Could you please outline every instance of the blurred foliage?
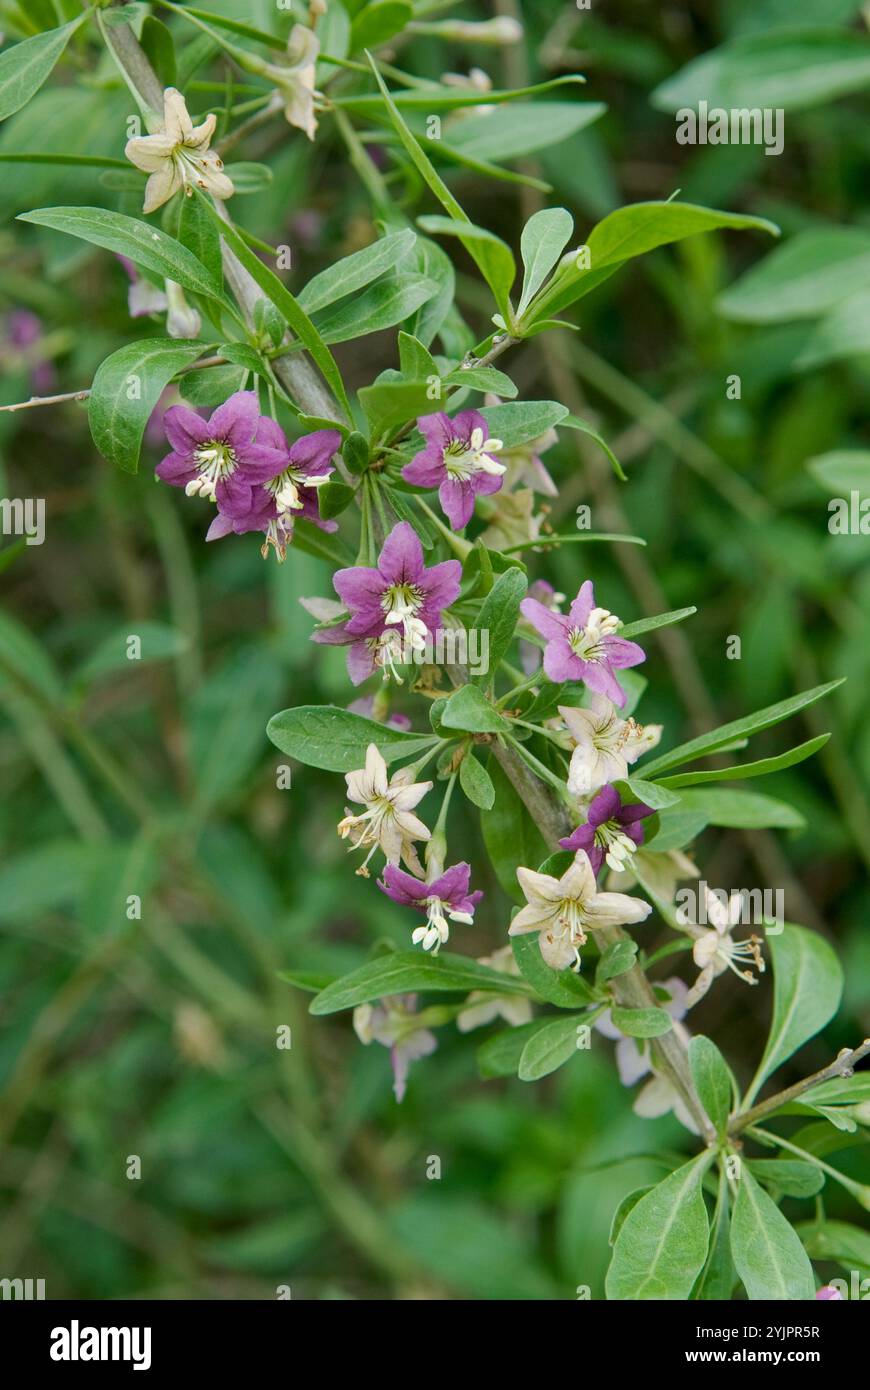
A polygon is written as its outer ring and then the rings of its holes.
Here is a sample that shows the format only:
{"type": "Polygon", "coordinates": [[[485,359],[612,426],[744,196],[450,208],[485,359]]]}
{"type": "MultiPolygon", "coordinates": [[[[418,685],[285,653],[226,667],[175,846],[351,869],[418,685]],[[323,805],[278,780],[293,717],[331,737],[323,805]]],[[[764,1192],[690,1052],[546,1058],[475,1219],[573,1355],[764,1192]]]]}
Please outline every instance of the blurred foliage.
{"type": "MultiPolygon", "coordinates": [[[[297,1297],[571,1298],[580,1283],[602,1297],[610,1219],[622,1197],[662,1176],[654,1146],[681,1150],[686,1136],[674,1119],[637,1119],[603,1042],[534,1089],[517,1080],[480,1083],[471,1047],[445,1030],[436,1063],[417,1066],[403,1107],[394,1106],[385,1052],[359,1047],[346,1019],[309,1021],[304,997],[278,981],[282,967],[333,973],[360,964],[378,938],[405,944],[404,914],[379,894],[357,892],[334,827],[343,809],[339,780],[304,768],[280,791],[265,722],[281,706],[350,699],[340,651],[308,646],[311,623],[297,599],[329,592],[329,566],[302,551],[264,568],[254,543],[203,545],[203,511],[154,487],[160,440],[150,442],[139,476],[117,476],[95,455],[81,406],[0,415],[1,493],[46,498],[47,542],[38,549],[4,538],[0,663],[1,810],[0,1274],[47,1278],[50,1296],[269,1298],[283,1284],[297,1297]],[[153,663],[110,662],[128,633],[148,632],[153,663]],[[140,920],[127,920],[125,905],[132,870],[146,892],[140,920]],[[292,1050],[274,1046],[278,1026],[292,1027],[292,1050]],[[127,1180],[128,1155],[141,1156],[142,1179],[127,1180]],[[441,1182],[426,1179],[431,1155],[441,1158],[441,1182]]],[[[723,233],[652,254],[608,282],[573,315],[582,328],[518,348],[510,368],[523,393],[560,399],[600,428],[630,475],[623,487],[565,433],[546,459],[561,488],[548,520],[566,525],[581,502],[591,504],[594,528],[644,534],[649,549],[589,547],[589,573],[624,616],[697,604],[690,628],[651,643],[645,718],[665,723],[670,742],[842,673],[848,684],[805,714],[806,737],[830,727],[835,735],[816,760],[776,775],[770,789],[803,811],[807,828],[786,834],[707,831],[696,856],[707,882],[784,887],[789,914],[833,938],[847,971],[847,1010],[780,1075],[783,1086],[869,1033],[870,787],[870,537],[829,535],[827,500],[837,493],[809,460],[865,447],[870,335],[844,356],[817,348],[824,309],[769,323],[728,315],[728,293],[771,249],[758,237],[723,233]],[[725,657],[731,635],[742,638],[741,660],[725,657]],[[727,399],[727,378],[737,373],[742,397],[727,399]]],[[[846,225],[867,231],[867,105],[855,91],[786,109],[786,148],[677,146],[672,112],[650,94],[695,59],[757,38],[790,41],[821,18],[782,1],[594,5],[502,0],[500,12],[522,18],[524,42],[501,50],[446,43],[425,34],[400,43],[401,65],[423,78],[483,66],[501,88],[579,70],[588,76],[582,99],[607,104],[600,120],[507,165],[550,183],[550,195],[454,166],[447,175],[472,217],[516,246],[520,225],[542,203],[563,202],[582,229],[622,202],[671,196],[774,218],[788,235],[846,225]]],[[[112,258],[46,229],[16,226],[14,214],[49,203],[100,201],[108,182],[98,170],[6,165],[0,191],[0,300],[4,402],[87,386],[100,360],[129,335],[125,274],[112,258]],[[39,322],[30,346],[14,346],[10,317],[25,310],[39,322]]],[[[287,128],[253,132],[242,157],[271,164],[273,185],[233,206],[250,233],[293,249],[291,288],[373,238],[370,204],[331,122],[325,118],[314,145],[287,128]]],[[[117,157],[130,99],[123,90],[95,87],[75,42],[70,63],[0,133],[0,150],[82,150],[117,157]]],[[[748,992],[729,976],[697,1012],[745,1081],[763,1049],[770,990],[748,992]]],[[[352,386],[394,363],[394,332],[336,349],[352,386]]],[[[465,949],[481,955],[504,942],[508,902],[493,878],[465,949]]],[[[215,0],[209,8],[263,28],[283,24],[269,0],[215,0]]],[[[460,251],[459,301],[469,323],[486,332],[478,291],[460,251]]],[[[539,569],[573,593],[577,560],[567,547],[539,569]]],[[[839,0],[823,18],[846,32],[860,6],[839,0]]],[[[762,737],[759,757],[798,740],[776,729],[762,737]]],[[[59,18],[49,3],[24,6],[38,28],[59,18]]],[[[467,807],[466,857],[485,863],[467,807]]],[[[855,1204],[834,1192],[829,1212],[855,1222],[855,1204]]],[[[212,56],[196,75],[222,83],[226,64],[212,56]]],[[[490,7],[466,4],[464,17],[487,17],[490,7]]]]}

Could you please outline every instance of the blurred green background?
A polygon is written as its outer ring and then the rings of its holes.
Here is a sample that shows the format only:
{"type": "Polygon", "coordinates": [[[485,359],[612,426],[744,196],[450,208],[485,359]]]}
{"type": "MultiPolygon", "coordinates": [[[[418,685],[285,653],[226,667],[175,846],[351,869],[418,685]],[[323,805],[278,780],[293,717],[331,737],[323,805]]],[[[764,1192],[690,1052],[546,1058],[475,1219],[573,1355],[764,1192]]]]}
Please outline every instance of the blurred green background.
{"type": "MultiPolygon", "coordinates": [[[[343,811],[343,779],[294,766],[292,788],[279,791],[266,720],[285,705],[351,700],[340,650],[312,647],[300,596],[331,593],[328,566],[303,552],[264,566],[252,537],[205,547],[206,507],[154,485],[160,439],[148,445],[138,477],[116,476],[95,453],[80,405],[0,415],[1,494],[46,498],[47,534],[42,548],[3,538],[0,628],[0,995],[0,1276],[46,1277],[48,1297],[272,1298],[280,1285],[299,1298],[569,1298],[581,1283],[602,1297],[609,1222],[620,1197],[662,1173],[649,1151],[688,1147],[678,1123],[635,1118],[604,1040],[542,1084],[479,1081],[472,1042],[443,1029],[437,1056],[414,1067],[405,1103],[395,1107],[386,1052],[358,1045],[347,1018],[309,1020],[306,999],[276,978],[282,967],[337,972],[361,963],[375,939],[406,942],[406,916],[353,873],[333,828],[343,811]],[[138,664],[124,659],[131,632],[159,659],[138,664]],[[127,920],[126,898],[142,895],[141,920],[127,920]],[[275,1047],[278,1026],[292,1027],[292,1049],[275,1047]],[[141,1179],[126,1177],[129,1155],[141,1156],[141,1179]],[[429,1157],[441,1158],[441,1180],[426,1178],[429,1157]]],[[[831,728],[835,736],[815,761],[778,775],[768,789],[802,811],[807,827],[791,833],[706,830],[694,855],[710,885],[783,887],[789,916],[830,936],[846,964],[847,994],[842,1015],[780,1075],[783,1086],[870,1032],[870,720],[870,537],[829,535],[827,501],[840,493],[807,464],[834,451],[867,448],[870,323],[850,337],[820,331],[821,311],[759,324],[726,318],[718,297],[773,249],[760,235],[715,235],[644,257],[571,311],[583,330],[529,341],[505,364],[525,395],[557,398],[599,426],[630,474],[625,486],[566,434],[546,459],[561,489],[548,520],[570,528],[577,505],[590,504],[594,529],[640,532],[650,544],[577,551],[530,557],[534,572],[570,593],[591,574],[606,605],[627,619],[695,603],[698,617],[650,643],[643,720],[664,722],[666,744],[842,673],[849,682],[795,725],[762,736],[759,757],[831,728]],[[741,376],[741,399],[726,398],[726,378],[741,376]],[[730,636],[741,637],[740,660],[725,655],[730,636]]],[[[581,70],[589,80],[581,99],[608,105],[596,123],[506,165],[549,181],[552,194],[455,168],[449,178],[472,218],[516,245],[523,220],[543,202],[568,206],[581,234],[620,203],[671,196],[774,218],[786,236],[846,224],[870,232],[866,193],[870,133],[864,96],[830,85],[813,104],[785,102],[785,150],[773,159],[759,146],[679,147],[673,113],[650,102],[654,89],[693,60],[759,36],[782,49],[812,42],[818,7],[776,1],[645,4],[616,0],[583,13],[567,0],[503,0],[497,11],[522,20],[524,41],[502,50],[415,37],[396,58],[421,77],[482,67],[499,87],[581,70]]],[[[46,230],[14,224],[15,213],[51,203],[116,202],[96,172],[5,165],[0,202],[0,320],[4,402],[86,386],[103,357],[130,337],[125,274],[112,257],[46,230]]],[[[290,288],[373,237],[370,204],[326,115],[315,143],[274,124],[249,139],[243,156],[273,165],[273,188],[233,205],[251,232],[294,250],[290,288]]],[[[71,63],[0,134],[0,149],[120,154],[128,95],[80,80],[71,63]]],[[[771,976],[753,992],[727,976],[692,1015],[692,1027],[713,1035],[745,1081],[764,1047],[771,976]]],[[[454,835],[486,896],[473,928],[455,930],[455,948],[480,956],[505,942],[508,912],[467,807],[454,802],[454,835]]],[[[395,335],[389,332],[336,353],[354,387],[395,363],[395,335]]],[[[458,306],[480,337],[488,311],[466,261],[458,260],[458,306]]],[[[210,8],[268,28],[273,6],[218,0],[210,8]]],[[[858,33],[858,4],[830,0],[823,23],[858,33]]],[[[860,1220],[845,1195],[830,1194],[829,1212],[860,1220]]],[[[484,19],[494,8],[461,4],[449,13],[484,19]]],[[[420,190],[392,183],[414,213],[420,190]]]]}

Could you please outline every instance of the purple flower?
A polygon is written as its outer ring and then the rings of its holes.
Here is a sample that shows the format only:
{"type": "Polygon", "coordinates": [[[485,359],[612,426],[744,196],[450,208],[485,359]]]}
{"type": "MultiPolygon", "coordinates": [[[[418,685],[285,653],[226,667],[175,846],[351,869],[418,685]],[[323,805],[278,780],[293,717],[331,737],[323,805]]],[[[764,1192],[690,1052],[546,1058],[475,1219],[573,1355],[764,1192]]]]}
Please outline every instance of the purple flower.
{"type": "Polygon", "coordinates": [[[301,437],[289,447],[281,427],[269,417],[261,417],[257,431],[257,445],[266,448],[274,455],[269,475],[248,489],[247,497],[221,507],[207,534],[207,540],[214,540],[230,533],[243,534],[252,531],[263,531],[266,537],[262,550],[265,557],[270,546],[274,547],[279,560],[283,560],[286,547],[292,539],[295,519],[305,519],[326,532],[337,530],[337,522],[320,518],[317,489],[327,481],[334,470],[331,461],[342,440],[338,430],[321,430],[301,437]]]}
{"type": "Polygon", "coordinates": [[[503,448],[502,441],[488,437],[486,420],[478,411],[466,410],[451,419],[446,413],[439,412],[419,418],[416,424],[428,443],[401,472],[404,480],[424,488],[438,487],[441,505],[452,526],[458,530],[464,527],[472,516],[476,494],[493,494],[501,488],[505,466],[490,456],[503,448]]]}
{"type": "Polygon", "coordinates": [[[385,541],[376,568],[357,566],[340,570],[333,577],[334,587],[351,615],[346,623],[314,632],[313,640],[321,643],[349,645],[348,668],[352,682],[359,685],[379,666],[392,665],[402,638],[418,650],[440,625],[442,609],[448,607],[458,597],[462,568],[457,560],[446,561],[429,568],[424,567],[422,546],[418,536],[406,521],[395,526],[385,541]]]}
{"type": "Polygon", "coordinates": [[[815,1296],[815,1300],[820,1301],[843,1301],[843,1294],[830,1284],[817,1289],[815,1296]]]}
{"type": "Polygon", "coordinates": [[[412,907],[427,915],[427,925],[416,928],[412,935],[412,943],[423,945],[424,951],[434,947],[433,954],[449,939],[449,929],[446,919],[472,924],[474,908],[483,896],[482,891],[469,892],[470,868],[469,863],[463,862],[452,866],[430,882],[423,882],[394,865],[389,864],[385,867],[383,880],[378,882],[378,886],[387,896],[400,905],[412,907]]]}
{"type": "Polygon", "coordinates": [[[614,671],[634,666],[646,660],[642,647],[615,635],[621,621],[607,610],[595,606],[593,584],[588,580],[583,583],[567,615],[554,612],[533,598],[526,597],[520,605],[523,615],[546,641],[543,662],[544,671],[552,682],[582,681],[593,691],[607,696],[620,708],[626,703],[626,696],[614,675],[614,671]]]}
{"type": "Polygon", "coordinates": [[[217,502],[219,509],[229,517],[244,516],[251,510],[251,490],[257,484],[275,476],[287,458],[273,444],[257,442],[264,422],[260,414],[256,392],[237,392],[215,410],[208,421],[185,405],[172,406],[164,416],[164,428],[172,450],[156,468],[157,477],[173,486],[184,487],[187,496],[199,495],[217,502]]]}
{"type": "Polygon", "coordinates": [[[405,1094],[410,1063],[429,1055],[437,1048],[437,1040],[434,1034],[415,1018],[417,995],[411,994],[389,996],[374,1004],[366,1003],[358,1006],[353,1013],[353,1027],[360,1041],[367,1045],[374,1041],[390,1049],[396,1102],[401,1103],[405,1094]]]}
{"type": "Polygon", "coordinates": [[[624,804],[614,786],[608,784],[601,788],[589,805],[586,823],[581,825],[569,836],[558,841],[563,849],[575,851],[582,848],[587,854],[594,872],[598,874],[605,860],[614,872],[621,872],[638,846],[643,843],[644,831],[640,821],[653,813],[652,808],[643,803],[624,804]]]}
{"type": "MultiPolygon", "coordinates": [[[[26,309],[14,309],[9,315],[6,324],[6,341],[15,353],[20,352],[25,359],[32,388],[37,394],[48,394],[56,385],[56,374],[52,361],[42,356],[40,350],[44,337],[42,321],[37,315],[26,309]]],[[[16,363],[12,369],[19,370],[16,363]]]]}

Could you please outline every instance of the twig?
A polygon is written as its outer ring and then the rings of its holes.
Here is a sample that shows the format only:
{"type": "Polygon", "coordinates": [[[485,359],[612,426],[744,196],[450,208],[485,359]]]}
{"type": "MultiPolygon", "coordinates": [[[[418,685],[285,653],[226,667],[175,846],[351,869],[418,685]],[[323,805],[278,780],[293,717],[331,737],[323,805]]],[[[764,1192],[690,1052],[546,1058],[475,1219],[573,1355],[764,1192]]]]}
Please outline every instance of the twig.
{"type": "Polygon", "coordinates": [[[829,1080],[850,1075],[861,1060],[870,1053],[870,1039],[865,1039],[861,1045],[854,1049],[842,1049],[833,1063],[735,1117],[729,1128],[729,1134],[736,1135],[760,1119],[797,1099],[802,1094],[813,1087],[829,1080]]]}

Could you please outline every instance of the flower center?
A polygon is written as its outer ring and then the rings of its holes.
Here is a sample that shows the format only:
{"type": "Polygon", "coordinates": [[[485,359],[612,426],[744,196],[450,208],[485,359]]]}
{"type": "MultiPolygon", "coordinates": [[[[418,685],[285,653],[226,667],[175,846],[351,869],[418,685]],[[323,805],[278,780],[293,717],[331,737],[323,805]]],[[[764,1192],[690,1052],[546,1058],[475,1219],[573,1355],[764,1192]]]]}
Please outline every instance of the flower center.
{"type": "Polygon", "coordinates": [[[424,601],[424,593],[415,585],[406,583],[387,587],[381,598],[381,606],[386,624],[392,627],[401,626],[406,640],[414,650],[423,650],[428,630],[425,623],[416,616],[424,601]]]}
{"type": "Polygon", "coordinates": [[[610,820],[599,825],[594,832],[594,844],[605,851],[605,859],[610,868],[619,873],[637,849],[637,845],[625,831],[618,821],[610,820]]]}
{"type": "Polygon", "coordinates": [[[181,143],[175,147],[171,156],[181,180],[186,196],[192,196],[191,183],[195,183],[198,188],[208,189],[208,177],[215,169],[220,170],[224,167],[219,157],[213,154],[203,155],[193,153],[189,147],[181,143]]]}
{"type": "Polygon", "coordinates": [[[197,447],[194,452],[194,459],[199,475],[187,483],[185,490],[187,496],[199,495],[211,501],[216,501],[216,486],[221,479],[229,476],[234,470],[236,462],[234,451],[226,442],[218,440],[210,440],[197,447]]]}
{"type": "Polygon", "coordinates": [[[328,480],[327,476],[310,477],[293,468],[287,468],[268,483],[267,488],[273,495],[279,512],[290,510],[301,510],[304,504],[299,491],[302,486],[315,487],[325,484],[328,480]]]}
{"type": "Polygon", "coordinates": [[[468,441],[454,440],[444,450],[444,462],[448,478],[454,481],[467,482],[476,474],[482,472],[500,476],[506,472],[506,467],[490,456],[503,449],[503,441],[492,438],[484,438],[484,431],[478,427],[474,429],[468,441]]]}
{"type": "Polygon", "coordinates": [[[572,946],[578,947],[584,944],[587,939],[584,927],[585,923],[582,905],[575,899],[564,899],[559,903],[558,914],[558,920],[563,929],[568,932],[572,946]]]}
{"type": "Polygon", "coordinates": [[[586,624],[583,628],[574,627],[569,630],[568,640],[574,654],[584,661],[595,664],[602,662],[606,656],[606,639],[615,634],[620,625],[620,619],[605,609],[595,607],[590,614],[586,624]]]}

